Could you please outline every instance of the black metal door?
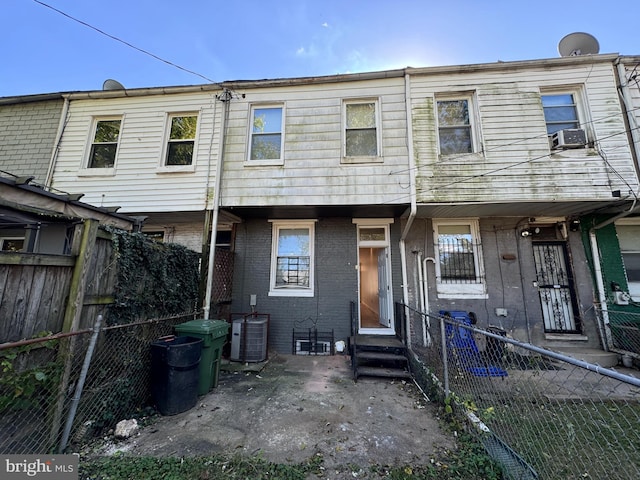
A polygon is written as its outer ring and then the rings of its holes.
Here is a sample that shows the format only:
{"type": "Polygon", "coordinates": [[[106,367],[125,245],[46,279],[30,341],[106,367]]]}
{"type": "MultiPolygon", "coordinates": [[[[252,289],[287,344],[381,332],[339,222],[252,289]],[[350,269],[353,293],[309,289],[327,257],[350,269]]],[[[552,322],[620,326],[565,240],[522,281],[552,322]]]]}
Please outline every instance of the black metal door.
{"type": "Polygon", "coordinates": [[[534,242],[533,247],[537,285],[541,303],[545,332],[554,333],[578,333],[578,322],[576,312],[573,279],[570,268],[566,244],[562,242],[534,242]]]}

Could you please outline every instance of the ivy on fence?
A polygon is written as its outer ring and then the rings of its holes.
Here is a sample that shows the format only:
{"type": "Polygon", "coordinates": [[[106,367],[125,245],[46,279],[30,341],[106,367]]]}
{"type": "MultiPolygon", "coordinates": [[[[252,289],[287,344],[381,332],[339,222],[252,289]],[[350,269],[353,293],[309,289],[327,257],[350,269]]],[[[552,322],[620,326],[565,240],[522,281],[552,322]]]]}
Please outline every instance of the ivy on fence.
{"type": "Polygon", "coordinates": [[[113,239],[114,253],[117,263],[118,271],[115,295],[115,305],[110,309],[109,324],[124,324],[143,318],[161,317],[195,310],[199,291],[199,271],[200,255],[181,245],[160,243],[153,241],[138,232],[133,234],[113,228],[107,228],[113,239]]]}

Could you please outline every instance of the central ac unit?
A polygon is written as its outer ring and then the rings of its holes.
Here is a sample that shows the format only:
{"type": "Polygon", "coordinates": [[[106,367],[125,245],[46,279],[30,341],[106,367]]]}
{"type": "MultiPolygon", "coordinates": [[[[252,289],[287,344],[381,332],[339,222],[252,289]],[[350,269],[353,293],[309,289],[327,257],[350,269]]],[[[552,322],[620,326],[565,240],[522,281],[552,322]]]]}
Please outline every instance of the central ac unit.
{"type": "Polygon", "coordinates": [[[315,342],[307,340],[296,340],[296,355],[331,355],[331,343],[327,341],[319,341],[315,342]]]}
{"type": "Polygon", "coordinates": [[[585,146],[587,142],[586,139],[586,134],[584,129],[564,129],[556,132],[551,135],[551,146],[553,149],[562,148],[580,148],[585,146]]]}

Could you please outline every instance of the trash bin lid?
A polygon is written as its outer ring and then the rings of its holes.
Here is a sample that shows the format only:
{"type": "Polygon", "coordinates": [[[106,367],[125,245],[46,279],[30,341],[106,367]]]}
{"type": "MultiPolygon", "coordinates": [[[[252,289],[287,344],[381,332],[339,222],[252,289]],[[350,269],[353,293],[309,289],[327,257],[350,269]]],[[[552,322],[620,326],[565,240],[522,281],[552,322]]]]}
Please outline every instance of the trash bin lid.
{"type": "Polygon", "coordinates": [[[192,334],[199,334],[205,336],[210,336],[214,338],[226,336],[228,332],[229,326],[227,322],[223,320],[215,320],[198,319],[190,321],[175,326],[175,330],[179,333],[192,334]]]}

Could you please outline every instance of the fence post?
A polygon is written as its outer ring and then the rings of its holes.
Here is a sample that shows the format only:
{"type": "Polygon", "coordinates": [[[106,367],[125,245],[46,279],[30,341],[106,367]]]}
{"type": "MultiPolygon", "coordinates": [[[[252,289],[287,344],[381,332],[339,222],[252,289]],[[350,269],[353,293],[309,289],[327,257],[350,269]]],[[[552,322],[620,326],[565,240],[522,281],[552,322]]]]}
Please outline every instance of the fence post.
{"type": "Polygon", "coordinates": [[[102,315],[98,315],[90,342],[87,350],[79,379],[77,384],[65,427],[59,449],[59,453],[63,453],[66,448],[69,437],[77,409],[80,399],[95,347],[100,330],[103,317],[102,315]]]}
{"type": "Polygon", "coordinates": [[[444,317],[439,317],[441,339],[442,347],[441,345],[443,367],[444,387],[445,398],[449,397],[449,387],[448,364],[448,358],[446,341],[445,322],[444,317]]]}
{"type": "MultiPolygon", "coordinates": [[[[81,236],[77,251],[72,252],[77,255],[71,280],[68,303],[66,307],[63,325],[62,329],[63,333],[70,332],[77,330],[80,322],[89,266],[94,253],[99,223],[98,220],[86,219],[83,224],[81,236]]],[[[76,338],[72,338],[61,341],[58,347],[58,359],[65,364],[58,391],[58,400],[54,409],[50,435],[50,443],[52,447],[56,445],[62,421],[67,392],[69,388],[76,338]]]]}

